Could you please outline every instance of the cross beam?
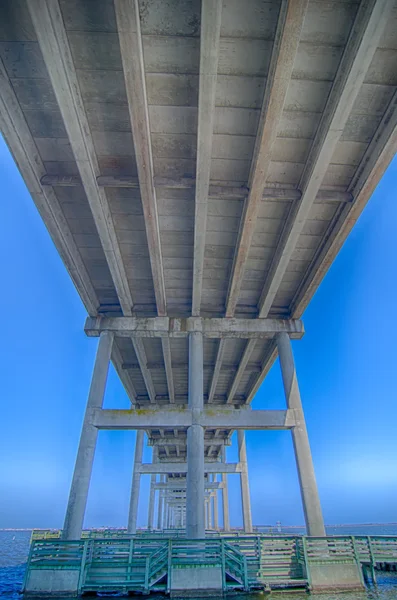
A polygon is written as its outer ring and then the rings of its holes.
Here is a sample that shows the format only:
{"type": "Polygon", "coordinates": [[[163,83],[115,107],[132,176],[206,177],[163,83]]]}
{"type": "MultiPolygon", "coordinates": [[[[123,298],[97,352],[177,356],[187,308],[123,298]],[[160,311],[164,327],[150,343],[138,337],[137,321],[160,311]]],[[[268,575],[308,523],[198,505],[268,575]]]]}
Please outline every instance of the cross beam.
{"type": "MultiPolygon", "coordinates": [[[[139,466],[139,474],[157,474],[180,473],[187,473],[188,469],[188,463],[175,463],[172,462],[168,463],[144,463],[139,466]]],[[[231,474],[240,473],[242,469],[240,463],[205,463],[204,468],[204,473],[227,473],[231,474]]],[[[178,484],[174,486],[178,489],[178,484]]]]}
{"type": "MultiPolygon", "coordinates": [[[[186,479],[181,479],[181,484],[176,483],[172,480],[166,483],[162,483],[158,482],[153,485],[153,489],[158,490],[165,489],[169,491],[181,490],[184,491],[186,490],[186,479]]],[[[207,489],[215,490],[219,489],[223,489],[224,486],[222,482],[205,482],[204,486],[206,490],[207,489]]]]}
{"type": "Polygon", "coordinates": [[[304,327],[302,321],[287,319],[255,319],[233,318],[209,318],[193,317],[181,318],[159,317],[146,318],[128,317],[102,317],[94,318],[88,317],[85,324],[85,331],[88,336],[95,337],[106,331],[112,331],[116,336],[125,337],[147,337],[152,338],[185,337],[194,332],[201,332],[206,338],[238,338],[249,339],[272,338],[278,333],[283,332],[288,333],[292,339],[301,339],[304,334],[304,327]]]}
{"type": "Polygon", "coordinates": [[[264,430],[268,429],[279,430],[290,429],[296,425],[294,410],[253,410],[249,407],[240,409],[213,407],[204,409],[200,415],[193,415],[193,411],[189,408],[147,409],[132,410],[108,409],[95,409],[93,416],[93,425],[99,429],[119,429],[132,430],[159,428],[187,428],[193,425],[200,425],[205,428],[212,428],[254,430],[264,430]]]}

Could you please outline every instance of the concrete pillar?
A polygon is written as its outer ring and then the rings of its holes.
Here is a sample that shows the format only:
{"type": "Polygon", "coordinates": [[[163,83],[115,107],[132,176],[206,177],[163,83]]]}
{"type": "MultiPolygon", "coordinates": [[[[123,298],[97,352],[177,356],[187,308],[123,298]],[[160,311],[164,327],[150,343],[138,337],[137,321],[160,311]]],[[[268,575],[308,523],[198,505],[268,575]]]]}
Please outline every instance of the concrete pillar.
{"type": "Polygon", "coordinates": [[[193,425],[187,429],[187,463],[188,467],[187,476],[186,505],[187,510],[186,519],[186,534],[189,539],[199,539],[205,537],[204,504],[204,428],[195,422],[203,410],[203,338],[201,333],[196,332],[189,334],[189,406],[192,410],[193,416],[193,425]]]}
{"type": "Polygon", "coordinates": [[[141,476],[139,470],[142,463],[144,436],[144,430],[136,430],[136,437],[133,472],[131,492],[129,512],[127,532],[130,534],[136,534],[139,497],[140,485],[140,480],[141,476]]]}
{"type": "MultiPolygon", "coordinates": [[[[162,528],[163,530],[163,508],[164,494],[164,490],[159,488],[158,493],[158,506],[157,525],[157,529],[161,530],[162,528]]],[[[165,477],[164,475],[160,475],[160,482],[165,482],[165,477]]]]}
{"type": "MultiPolygon", "coordinates": [[[[217,532],[219,529],[219,525],[218,494],[218,490],[215,490],[213,494],[214,508],[214,518],[213,520],[214,528],[217,532]]],[[[218,475],[214,474],[212,480],[213,478],[213,482],[217,482],[217,476],[218,475]]]]}
{"type": "Polygon", "coordinates": [[[240,478],[242,503],[243,521],[243,525],[245,533],[252,533],[252,524],[251,505],[249,485],[246,447],[245,432],[242,430],[238,430],[238,444],[239,460],[241,467],[240,478]]]}
{"type": "MultiPolygon", "coordinates": [[[[156,480],[157,475],[153,474],[151,475],[150,492],[149,496],[148,517],[148,527],[149,531],[154,529],[154,519],[155,497],[155,491],[154,487],[156,480]]],[[[157,454],[158,450],[155,446],[152,453],[152,462],[155,463],[157,462],[157,454]]]]}
{"type": "MultiPolygon", "coordinates": [[[[229,509],[228,492],[228,482],[227,473],[222,473],[222,485],[223,483],[222,492],[222,497],[223,519],[223,529],[226,533],[230,531],[229,509]]],[[[226,464],[226,449],[224,445],[222,448],[222,462],[226,464]]]]}
{"type": "Polygon", "coordinates": [[[284,332],[277,334],[276,338],[285,395],[288,408],[294,409],[297,424],[292,429],[293,442],[298,473],[307,531],[308,536],[325,536],[325,530],[310,447],[302,405],[290,340],[288,334],[284,332]]]}
{"type": "Polygon", "coordinates": [[[208,528],[211,529],[213,528],[212,509],[212,498],[210,493],[207,500],[208,519],[208,528]]]}
{"type": "Polygon", "coordinates": [[[95,362],[81,435],[65,518],[62,536],[64,540],[79,540],[81,536],[95,452],[98,433],[98,429],[92,425],[94,409],[102,408],[114,337],[112,332],[103,332],[100,337],[95,362]]]}

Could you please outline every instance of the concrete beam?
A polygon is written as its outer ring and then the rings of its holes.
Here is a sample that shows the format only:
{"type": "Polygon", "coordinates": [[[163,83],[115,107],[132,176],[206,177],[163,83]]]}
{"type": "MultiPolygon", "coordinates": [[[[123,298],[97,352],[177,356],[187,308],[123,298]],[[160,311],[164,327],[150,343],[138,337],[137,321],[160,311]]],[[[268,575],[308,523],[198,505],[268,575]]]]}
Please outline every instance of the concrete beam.
{"type": "MultiPolygon", "coordinates": [[[[139,468],[140,474],[157,474],[180,473],[188,473],[188,463],[175,463],[171,462],[169,463],[143,463],[139,468]]],[[[241,467],[240,463],[223,463],[216,462],[212,463],[204,463],[204,473],[228,473],[232,474],[241,472],[241,467]]]]}
{"type": "Polygon", "coordinates": [[[119,377],[130,400],[131,404],[135,403],[137,396],[136,391],[131,379],[130,374],[123,369],[123,362],[122,358],[121,353],[115,342],[112,349],[112,362],[119,377]]]}
{"type": "Polygon", "coordinates": [[[171,346],[169,338],[163,338],[161,339],[164,361],[164,365],[166,373],[168,392],[169,399],[170,403],[175,403],[175,395],[173,377],[173,370],[171,350],[171,346]]]}
{"type": "MultiPolygon", "coordinates": [[[[220,368],[220,372],[237,373],[239,366],[239,364],[222,363],[220,368]]],[[[156,370],[164,371],[164,362],[147,362],[147,366],[151,371],[156,370]]],[[[121,369],[135,371],[140,369],[139,363],[121,363],[121,369]]],[[[188,364],[185,362],[172,362],[172,370],[179,370],[188,371],[188,364]]],[[[246,370],[259,373],[262,367],[261,363],[254,363],[256,364],[247,365],[246,370]]],[[[214,369],[214,363],[204,363],[204,372],[209,370],[212,372],[214,369]]],[[[162,338],[163,340],[168,338],[162,338]]],[[[223,343],[225,340],[221,340],[223,343]]]]}
{"type": "Polygon", "coordinates": [[[201,7],[200,67],[199,78],[197,150],[196,175],[195,210],[193,273],[192,313],[195,317],[200,314],[204,260],[205,241],[207,225],[207,210],[212,152],[213,129],[219,50],[219,43],[222,7],[222,0],[202,0],[201,7]]]}
{"type": "MultiPolygon", "coordinates": [[[[182,490],[186,490],[186,480],[182,479],[180,484],[176,483],[171,480],[166,483],[154,483],[154,489],[166,489],[172,491],[182,490]]],[[[205,489],[211,489],[209,490],[218,489],[222,489],[223,485],[221,482],[214,482],[216,483],[209,482],[205,482],[204,485],[205,489]]]]}
{"type": "Polygon", "coordinates": [[[99,302],[87,271],[73,237],[61,206],[52,188],[42,188],[41,182],[46,170],[28,126],[2,61],[0,59],[0,129],[10,149],[37,208],[80,296],[89,314],[96,315],[99,302]]]}
{"type": "MultiPolygon", "coordinates": [[[[159,446],[163,447],[168,446],[186,446],[186,436],[183,437],[167,438],[152,439],[148,440],[148,446],[159,446]]],[[[210,445],[215,446],[231,445],[229,438],[220,438],[216,440],[212,439],[206,439],[205,437],[204,442],[207,447],[210,445]]]]}
{"type": "Polygon", "coordinates": [[[211,382],[210,390],[208,398],[208,402],[209,404],[213,402],[220,373],[226,344],[226,339],[220,339],[217,353],[215,365],[213,370],[213,374],[211,382]]]}
{"type": "Polygon", "coordinates": [[[361,3],[347,43],[316,134],[299,186],[302,192],[302,198],[292,205],[275,253],[264,285],[259,303],[259,315],[262,319],[268,315],[295,248],[298,239],[327,170],[339,140],[341,136],[374,55],[380,42],[385,25],[393,9],[393,4],[388,0],[374,0],[361,3]]]}
{"type": "Polygon", "coordinates": [[[226,316],[232,317],[235,312],[243,279],[244,271],[256,224],[259,210],[272,156],[273,146],[276,140],[285,100],[300,40],[301,31],[303,26],[308,0],[300,0],[288,1],[284,0],[281,5],[271,60],[267,80],[249,180],[250,193],[244,207],[232,269],[226,304],[226,316]]]}
{"type": "Polygon", "coordinates": [[[193,417],[193,411],[188,408],[173,408],[166,409],[141,409],[137,410],[109,409],[96,410],[93,419],[93,424],[100,429],[138,429],[171,428],[175,427],[188,428],[194,424],[198,424],[206,428],[239,429],[251,430],[272,429],[291,429],[295,424],[294,410],[253,410],[249,407],[240,409],[218,407],[204,408],[200,416],[193,417]]]}
{"type": "Polygon", "coordinates": [[[238,370],[235,376],[228,392],[227,401],[228,405],[232,403],[237,392],[241,379],[243,376],[253,351],[255,347],[256,339],[250,339],[247,343],[240,361],[238,370]]]}
{"type": "Polygon", "coordinates": [[[62,116],[81,178],[98,232],[124,315],[131,315],[133,302],[105,190],[97,185],[96,178],[100,172],[81,93],[58,0],[28,0],[28,6],[39,44],[62,116]]]}
{"type": "MultiPolygon", "coordinates": [[[[228,182],[219,181],[216,185],[209,185],[208,198],[215,198],[244,199],[248,197],[249,191],[247,186],[234,187],[230,186],[228,182]]],[[[97,185],[100,187],[115,187],[139,189],[139,181],[138,177],[132,176],[97,176],[97,185]]],[[[299,201],[302,195],[298,189],[284,188],[275,188],[269,187],[263,189],[262,198],[263,201],[279,200],[292,201],[299,201]]],[[[74,187],[82,184],[81,176],[75,175],[53,175],[46,174],[42,176],[40,181],[42,186],[51,186],[74,187]]],[[[176,180],[171,178],[158,177],[154,177],[154,185],[156,188],[179,189],[192,189],[196,187],[196,179],[194,178],[176,180]]],[[[315,200],[316,203],[332,202],[343,203],[349,203],[353,201],[353,197],[351,193],[337,190],[319,190],[315,200]]]]}
{"type": "Polygon", "coordinates": [[[117,23],[122,62],[137,166],[141,198],[145,221],[145,225],[158,314],[166,315],[166,296],[162,258],[157,204],[153,176],[153,161],[151,143],[149,118],[147,100],[139,6],[138,0],[114,0],[114,5],[117,23]]]}
{"type": "Polygon", "coordinates": [[[103,331],[113,331],[116,336],[137,338],[142,337],[184,337],[194,332],[201,332],[207,338],[241,338],[252,339],[273,338],[275,334],[282,332],[288,333],[292,339],[300,339],[304,333],[304,327],[301,321],[275,319],[212,318],[191,317],[183,318],[155,317],[150,318],[123,317],[87,318],[85,326],[85,331],[88,336],[96,337],[103,331]]]}
{"type": "Polygon", "coordinates": [[[378,127],[358,167],[349,189],[354,196],[354,201],[348,205],[343,206],[336,220],[332,220],[329,229],[324,236],[324,242],[318,250],[301,283],[291,304],[290,312],[297,318],[303,313],[349,234],[388,166],[397,152],[397,91],[392,98],[378,127]]]}
{"type": "Polygon", "coordinates": [[[151,375],[150,371],[147,367],[147,359],[145,350],[142,339],[135,337],[131,338],[135,353],[137,357],[139,364],[142,376],[143,377],[148,394],[151,403],[154,403],[156,400],[156,394],[153,381],[151,375]]]}

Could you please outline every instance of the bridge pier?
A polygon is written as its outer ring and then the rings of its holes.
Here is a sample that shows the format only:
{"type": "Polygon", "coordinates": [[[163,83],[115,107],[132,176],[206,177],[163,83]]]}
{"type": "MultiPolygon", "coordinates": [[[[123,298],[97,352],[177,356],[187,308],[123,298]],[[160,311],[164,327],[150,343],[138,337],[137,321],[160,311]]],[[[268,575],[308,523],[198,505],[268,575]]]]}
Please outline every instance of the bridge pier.
{"type": "Polygon", "coordinates": [[[80,539],[83,525],[97,441],[98,430],[93,423],[93,416],[96,409],[102,409],[109,366],[113,346],[114,336],[112,332],[103,332],[100,336],[91,383],[75,466],[66,513],[63,530],[63,539],[68,540],[80,539]]]}
{"type": "Polygon", "coordinates": [[[247,457],[246,448],[245,432],[239,429],[237,433],[238,437],[238,444],[239,460],[241,467],[240,480],[242,504],[243,520],[243,525],[245,533],[252,533],[252,524],[251,503],[249,486],[247,457]]]}
{"type": "Polygon", "coordinates": [[[326,535],[311,452],[304,414],[302,406],[295,365],[289,335],[284,333],[277,333],[276,338],[283,383],[287,406],[295,411],[296,425],[292,429],[292,435],[301,493],[307,532],[308,536],[322,536],[326,535]]]}
{"type": "Polygon", "coordinates": [[[204,406],[203,393],[203,337],[201,332],[189,333],[189,371],[188,404],[192,411],[192,424],[187,430],[187,484],[186,503],[188,508],[186,518],[186,534],[189,539],[199,539],[205,537],[204,500],[204,428],[196,421],[201,415],[204,406]]]}
{"type": "Polygon", "coordinates": [[[140,488],[141,476],[139,467],[142,465],[143,448],[144,440],[144,431],[139,429],[136,433],[136,437],[133,472],[131,491],[130,503],[127,529],[128,533],[134,534],[136,533],[138,508],[140,488]]]}

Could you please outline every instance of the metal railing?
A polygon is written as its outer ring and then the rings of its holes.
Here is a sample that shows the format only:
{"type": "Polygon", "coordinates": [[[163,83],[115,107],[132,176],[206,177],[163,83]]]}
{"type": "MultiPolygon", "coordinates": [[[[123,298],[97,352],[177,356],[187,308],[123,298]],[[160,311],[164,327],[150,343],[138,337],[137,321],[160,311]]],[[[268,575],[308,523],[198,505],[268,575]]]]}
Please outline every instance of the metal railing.
{"type": "Polygon", "coordinates": [[[33,569],[63,569],[79,571],[79,591],[134,591],[147,592],[151,590],[169,591],[173,569],[221,567],[224,590],[231,588],[249,589],[287,585],[298,586],[310,585],[310,566],[337,563],[356,564],[360,570],[370,569],[372,582],[376,583],[375,569],[385,563],[397,564],[397,537],[383,536],[364,536],[302,537],[287,536],[283,537],[249,536],[210,537],[202,540],[189,540],[182,538],[167,538],[141,536],[123,537],[88,538],[77,541],[66,541],[50,538],[32,541],[26,573],[26,579],[33,569]]]}

